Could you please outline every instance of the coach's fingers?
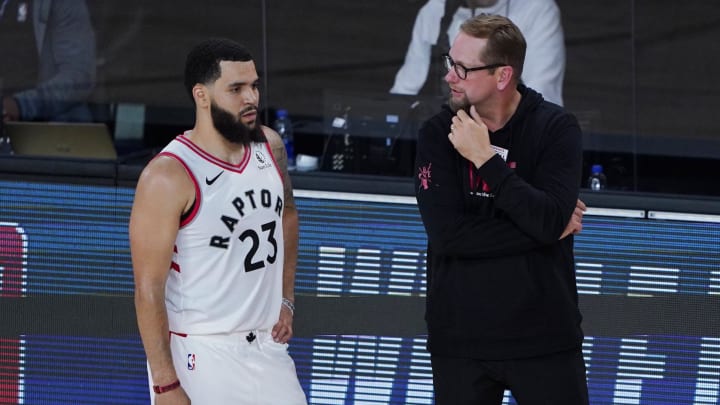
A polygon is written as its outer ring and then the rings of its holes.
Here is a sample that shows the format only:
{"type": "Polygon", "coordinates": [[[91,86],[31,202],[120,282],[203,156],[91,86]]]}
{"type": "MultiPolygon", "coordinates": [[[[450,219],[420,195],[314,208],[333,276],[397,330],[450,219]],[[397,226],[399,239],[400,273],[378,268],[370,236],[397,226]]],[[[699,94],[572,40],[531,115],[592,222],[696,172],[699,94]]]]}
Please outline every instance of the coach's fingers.
{"type": "Polygon", "coordinates": [[[587,206],[586,205],[582,200],[578,199],[576,203],[576,208],[578,208],[583,212],[585,212],[587,210],[587,206]]]}

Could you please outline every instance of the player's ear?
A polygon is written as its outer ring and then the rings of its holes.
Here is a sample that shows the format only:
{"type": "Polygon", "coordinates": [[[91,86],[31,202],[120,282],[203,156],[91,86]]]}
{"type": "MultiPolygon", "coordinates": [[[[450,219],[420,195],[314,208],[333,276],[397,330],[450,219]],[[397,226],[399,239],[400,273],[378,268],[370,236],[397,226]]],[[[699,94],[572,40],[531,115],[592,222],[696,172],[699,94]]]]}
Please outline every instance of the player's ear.
{"type": "Polygon", "coordinates": [[[196,84],[192,90],[193,97],[197,106],[202,107],[207,107],[210,103],[208,95],[208,90],[205,85],[200,84],[196,84]]]}

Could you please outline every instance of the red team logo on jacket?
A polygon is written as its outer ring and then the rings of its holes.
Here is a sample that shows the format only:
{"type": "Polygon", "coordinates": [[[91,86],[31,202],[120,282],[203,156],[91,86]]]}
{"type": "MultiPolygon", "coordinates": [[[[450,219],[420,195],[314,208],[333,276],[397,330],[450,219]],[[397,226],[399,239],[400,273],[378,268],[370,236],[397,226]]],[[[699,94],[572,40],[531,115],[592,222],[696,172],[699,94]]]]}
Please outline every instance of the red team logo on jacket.
{"type": "MultiPolygon", "coordinates": [[[[478,194],[482,196],[489,197],[494,196],[489,192],[491,191],[489,185],[478,175],[476,170],[473,164],[469,164],[468,170],[469,174],[469,178],[471,193],[478,194]]],[[[516,169],[517,164],[514,160],[505,164],[511,169],[516,169]]]]}
{"type": "Polygon", "coordinates": [[[420,167],[418,171],[418,177],[420,181],[420,187],[424,190],[425,190],[429,189],[429,185],[431,181],[431,169],[432,163],[429,163],[428,165],[424,167],[420,167]]]}

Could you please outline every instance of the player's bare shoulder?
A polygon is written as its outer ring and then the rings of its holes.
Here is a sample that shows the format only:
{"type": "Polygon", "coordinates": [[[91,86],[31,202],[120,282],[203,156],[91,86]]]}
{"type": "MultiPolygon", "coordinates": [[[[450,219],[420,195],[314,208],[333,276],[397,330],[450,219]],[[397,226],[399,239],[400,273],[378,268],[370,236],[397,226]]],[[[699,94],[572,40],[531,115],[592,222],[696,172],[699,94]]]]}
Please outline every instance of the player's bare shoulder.
{"type": "Polygon", "coordinates": [[[284,147],[282,139],[278,133],[273,129],[267,126],[263,125],[262,124],[261,128],[268,142],[273,149],[273,151],[278,147],[284,147]]]}
{"type": "Polygon", "coordinates": [[[280,168],[283,172],[287,170],[287,155],[283,141],[279,134],[274,130],[266,126],[262,126],[263,132],[271,148],[274,157],[280,168]]]}
{"type": "MultiPolygon", "coordinates": [[[[139,183],[149,183],[152,185],[161,186],[167,183],[172,183],[183,182],[182,180],[188,177],[183,165],[176,159],[169,156],[160,155],[153,158],[146,166],[143,170],[139,179],[139,183]]],[[[181,184],[172,184],[176,186],[181,184]]]]}
{"type": "Polygon", "coordinates": [[[138,180],[136,194],[140,193],[153,199],[172,200],[178,205],[182,207],[186,206],[194,200],[195,192],[195,187],[193,182],[182,163],[176,159],[172,157],[160,155],[152,159],[143,170],[138,180]]]}

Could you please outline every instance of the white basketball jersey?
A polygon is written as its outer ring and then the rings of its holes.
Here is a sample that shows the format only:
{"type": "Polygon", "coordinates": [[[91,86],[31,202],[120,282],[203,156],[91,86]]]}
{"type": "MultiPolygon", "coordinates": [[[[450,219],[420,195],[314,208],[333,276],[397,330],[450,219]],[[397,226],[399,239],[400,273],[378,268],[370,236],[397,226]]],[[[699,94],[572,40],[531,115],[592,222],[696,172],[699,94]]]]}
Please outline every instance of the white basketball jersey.
{"type": "Polygon", "coordinates": [[[283,243],[282,213],[284,205],[283,180],[268,143],[253,143],[245,149],[245,154],[240,164],[235,165],[219,160],[198,147],[184,135],[180,135],[168,144],[159,155],[173,157],[184,165],[196,188],[196,198],[193,208],[187,217],[182,218],[166,288],[166,302],[170,331],[182,334],[221,334],[271,328],[279,318],[282,297],[283,243]]]}

